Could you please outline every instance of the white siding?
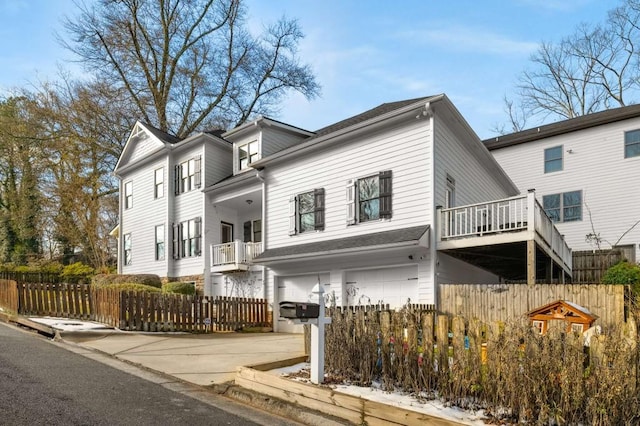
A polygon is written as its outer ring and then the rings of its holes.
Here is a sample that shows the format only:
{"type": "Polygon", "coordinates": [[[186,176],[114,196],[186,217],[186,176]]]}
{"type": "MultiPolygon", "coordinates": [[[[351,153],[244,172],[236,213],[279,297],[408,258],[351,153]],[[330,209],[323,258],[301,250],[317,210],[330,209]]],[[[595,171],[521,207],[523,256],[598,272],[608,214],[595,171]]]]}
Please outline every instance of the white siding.
{"type": "Polygon", "coordinates": [[[481,145],[481,140],[470,137],[462,139],[452,131],[444,120],[437,120],[435,126],[436,143],[435,150],[435,204],[445,206],[445,189],[448,175],[455,179],[455,202],[457,206],[500,199],[515,195],[506,191],[504,182],[499,182],[490,171],[487,164],[482,162],[474,151],[486,149],[481,145]]]}
{"type": "Polygon", "coordinates": [[[212,143],[210,142],[204,145],[204,154],[202,159],[203,175],[203,186],[206,187],[212,185],[229,176],[233,173],[233,148],[232,144],[228,144],[228,146],[222,146],[216,142],[212,143]]]}
{"type": "Polygon", "coordinates": [[[315,241],[353,236],[432,223],[430,140],[430,130],[425,121],[414,120],[403,125],[385,129],[365,137],[357,137],[335,145],[328,151],[318,152],[266,169],[267,193],[266,219],[268,223],[267,232],[267,241],[269,248],[307,243],[315,241]],[[347,207],[346,188],[348,180],[360,178],[376,174],[384,170],[391,170],[393,174],[393,215],[390,220],[374,221],[348,226],[346,221],[347,207]],[[321,232],[311,232],[289,237],[289,201],[292,196],[316,188],[325,188],[325,230],[321,232]]]}
{"type": "MultiPolygon", "coordinates": [[[[126,274],[149,273],[157,274],[161,276],[166,275],[168,262],[171,256],[170,245],[170,225],[167,221],[167,212],[168,192],[171,188],[166,171],[166,158],[148,165],[144,168],[136,170],[123,177],[122,182],[133,181],[133,207],[122,211],[120,244],[124,244],[124,234],[131,234],[132,248],[132,265],[124,265],[123,259],[122,272],[126,274]],[[155,261],[155,226],[165,224],[165,261],[155,261]],[[154,171],[161,167],[165,170],[165,189],[163,198],[154,199],[154,171]]],[[[123,195],[121,193],[121,204],[123,195]]]]}
{"type": "Polygon", "coordinates": [[[275,127],[265,127],[262,131],[262,156],[263,158],[296,144],[308,137],[281,130],[275,127]]]}
{"type": "MultiPolygon", "coordinates": [[[[543,195],[553,194],[579,190],[583,190],[583,209],[581,221],[557,223],[557,227],[565,236],[567,242],[573,250],[589,250],[595,248],[585,241],[585,236],[595,230],[604,240],[602,248],[607,249],[613,244],[640,219],[640,192],[636,184],[640,178],[640,157],[624,159],[624,131],[640,129],[640,118],[628,120],[504,148],[491,151],[522,192],[535,187],[537,197],[541,203],[543,195]],[[544,149],[559,145],[563,146],[563,171],[544,174],[544,149]],[[587,206],[592,213],[589,217],[587,206]]],[[[637,226],[619,241],[620,245],[634,244],[636,248],[636,259],[640,259],[640,226],[637,226]]]]}
{"type": "Polygon", "coordinates": [[[131,148],[127,162],[132,163],[142,159],[146,158],[153,153],[163,148],[164,145],[156,139],[150,136],[148,138],[141,140],[136,141],[131,148]]]}
{"type": "MultiPolygon", "coordinates": [[[[201,217],[203,221],[201,255],[197,256],[181,258],[177,260],[173,260],[173,270],[170,272],[173,277],[200,274],[204,272],[204,256],[208,253],[208,248],[205,244],[206,239],[205,232],[206,228],[204,214],[204,195],[202,191],[202,186],[180,194],[174,197],[174,210],[172,219],[172,223],[179,223],[201,217]]],[[[190,159],[203,154],[203,147],[201,143],[195,146],[175,154],[171,177],[171,191],[174,191],[174,166],[182,163],[190,159]]],[[[172,239],[172,231],[168,234],[172,239]]],[[[172,256],[172,250],[168,251],[172,256]]]]}

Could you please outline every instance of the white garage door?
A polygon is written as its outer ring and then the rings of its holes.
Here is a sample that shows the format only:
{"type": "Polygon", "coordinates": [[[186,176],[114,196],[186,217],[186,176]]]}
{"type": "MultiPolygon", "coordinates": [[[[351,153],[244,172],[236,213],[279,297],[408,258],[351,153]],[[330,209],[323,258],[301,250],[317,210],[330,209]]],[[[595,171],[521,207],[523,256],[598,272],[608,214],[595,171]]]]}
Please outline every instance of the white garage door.
{"type": "MultiPolygon", "coordinates": [[[[310,301],[312,288],[317,284],[319,279],[324,286],[324,292],[331,292],[330,285],[330,279],[329,274],[314,274],[312,275],[291,276],[285,277],[281,276],[277,277],[278,293],[278,302],[287,301],[302,302],[306,302],[310,301]]],[[[278,319],[277,332],[283,332],[302,333],[303,329],[301,325],[296,325],[290,324],[286,319],[278,319]]]]}
{"type": "Polygon", "coordinates": [[[409,300],[413,303],[417,303],[418,299],[418,270],[416,265],[411,266],[355,271],[348,271],[346,275],[346,280],[347,300],[349,305],[368,304],[375,304],[381,302],[385,304],[389,304],[391,308],[401,307],[409,300]]]}

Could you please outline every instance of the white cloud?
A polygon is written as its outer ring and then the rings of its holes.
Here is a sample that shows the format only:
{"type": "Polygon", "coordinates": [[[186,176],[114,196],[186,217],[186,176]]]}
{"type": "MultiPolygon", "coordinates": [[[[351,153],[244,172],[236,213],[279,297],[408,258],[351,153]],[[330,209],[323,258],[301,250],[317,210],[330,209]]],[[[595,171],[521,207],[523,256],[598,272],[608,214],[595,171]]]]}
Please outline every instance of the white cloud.
{"type": "Polygon", "coordinates": [[[499,55],[504,55],[523,54],[528,55],[538,47],[538,43],[526,41],[515,40],[504,35],[480,28],[473,28],[457,25],[450,25],[440,28],[429,28],[405,31],[399,34],[402,39],[410,41],[417,45],[430,44],[445,49],[451,49],[499,55]]]}

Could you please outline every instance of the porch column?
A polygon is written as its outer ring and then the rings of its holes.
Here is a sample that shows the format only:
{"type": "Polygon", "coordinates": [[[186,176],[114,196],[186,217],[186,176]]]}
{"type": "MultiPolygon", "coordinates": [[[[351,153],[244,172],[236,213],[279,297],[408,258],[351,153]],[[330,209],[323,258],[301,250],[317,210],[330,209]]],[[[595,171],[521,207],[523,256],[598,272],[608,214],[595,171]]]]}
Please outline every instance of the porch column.
{"type": "Polygon", "coordinates": [[[527,243],[527,285],[535,285],[536,279],[536,245],[535,240],[528,240],[527,243]]]}
{"type": "Polygon", "coordinates": [[[548,261],[546,262],[545,269],[545,278],[548,284],[552,282],[553,278],[553,271],[554,265],[553,258],[549,257],[548,261]]]}

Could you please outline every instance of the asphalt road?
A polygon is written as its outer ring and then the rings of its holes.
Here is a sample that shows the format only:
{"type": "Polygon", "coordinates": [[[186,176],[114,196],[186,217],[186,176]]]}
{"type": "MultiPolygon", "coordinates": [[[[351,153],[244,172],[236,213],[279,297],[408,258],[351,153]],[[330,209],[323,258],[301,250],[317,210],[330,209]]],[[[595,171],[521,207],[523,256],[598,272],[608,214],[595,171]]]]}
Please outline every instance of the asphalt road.
{"type": "Polygon", "coordinates": [[[217,395],[200,392],[198,399],[192,398],[185,392],[177,392],[164,385],[148,381],[70,351],[43,337],[0,323],[0,425],[175,425],[236,425],[275,424],[288,425],[292,423],[253,409],[233,403],[217,395]]]}

